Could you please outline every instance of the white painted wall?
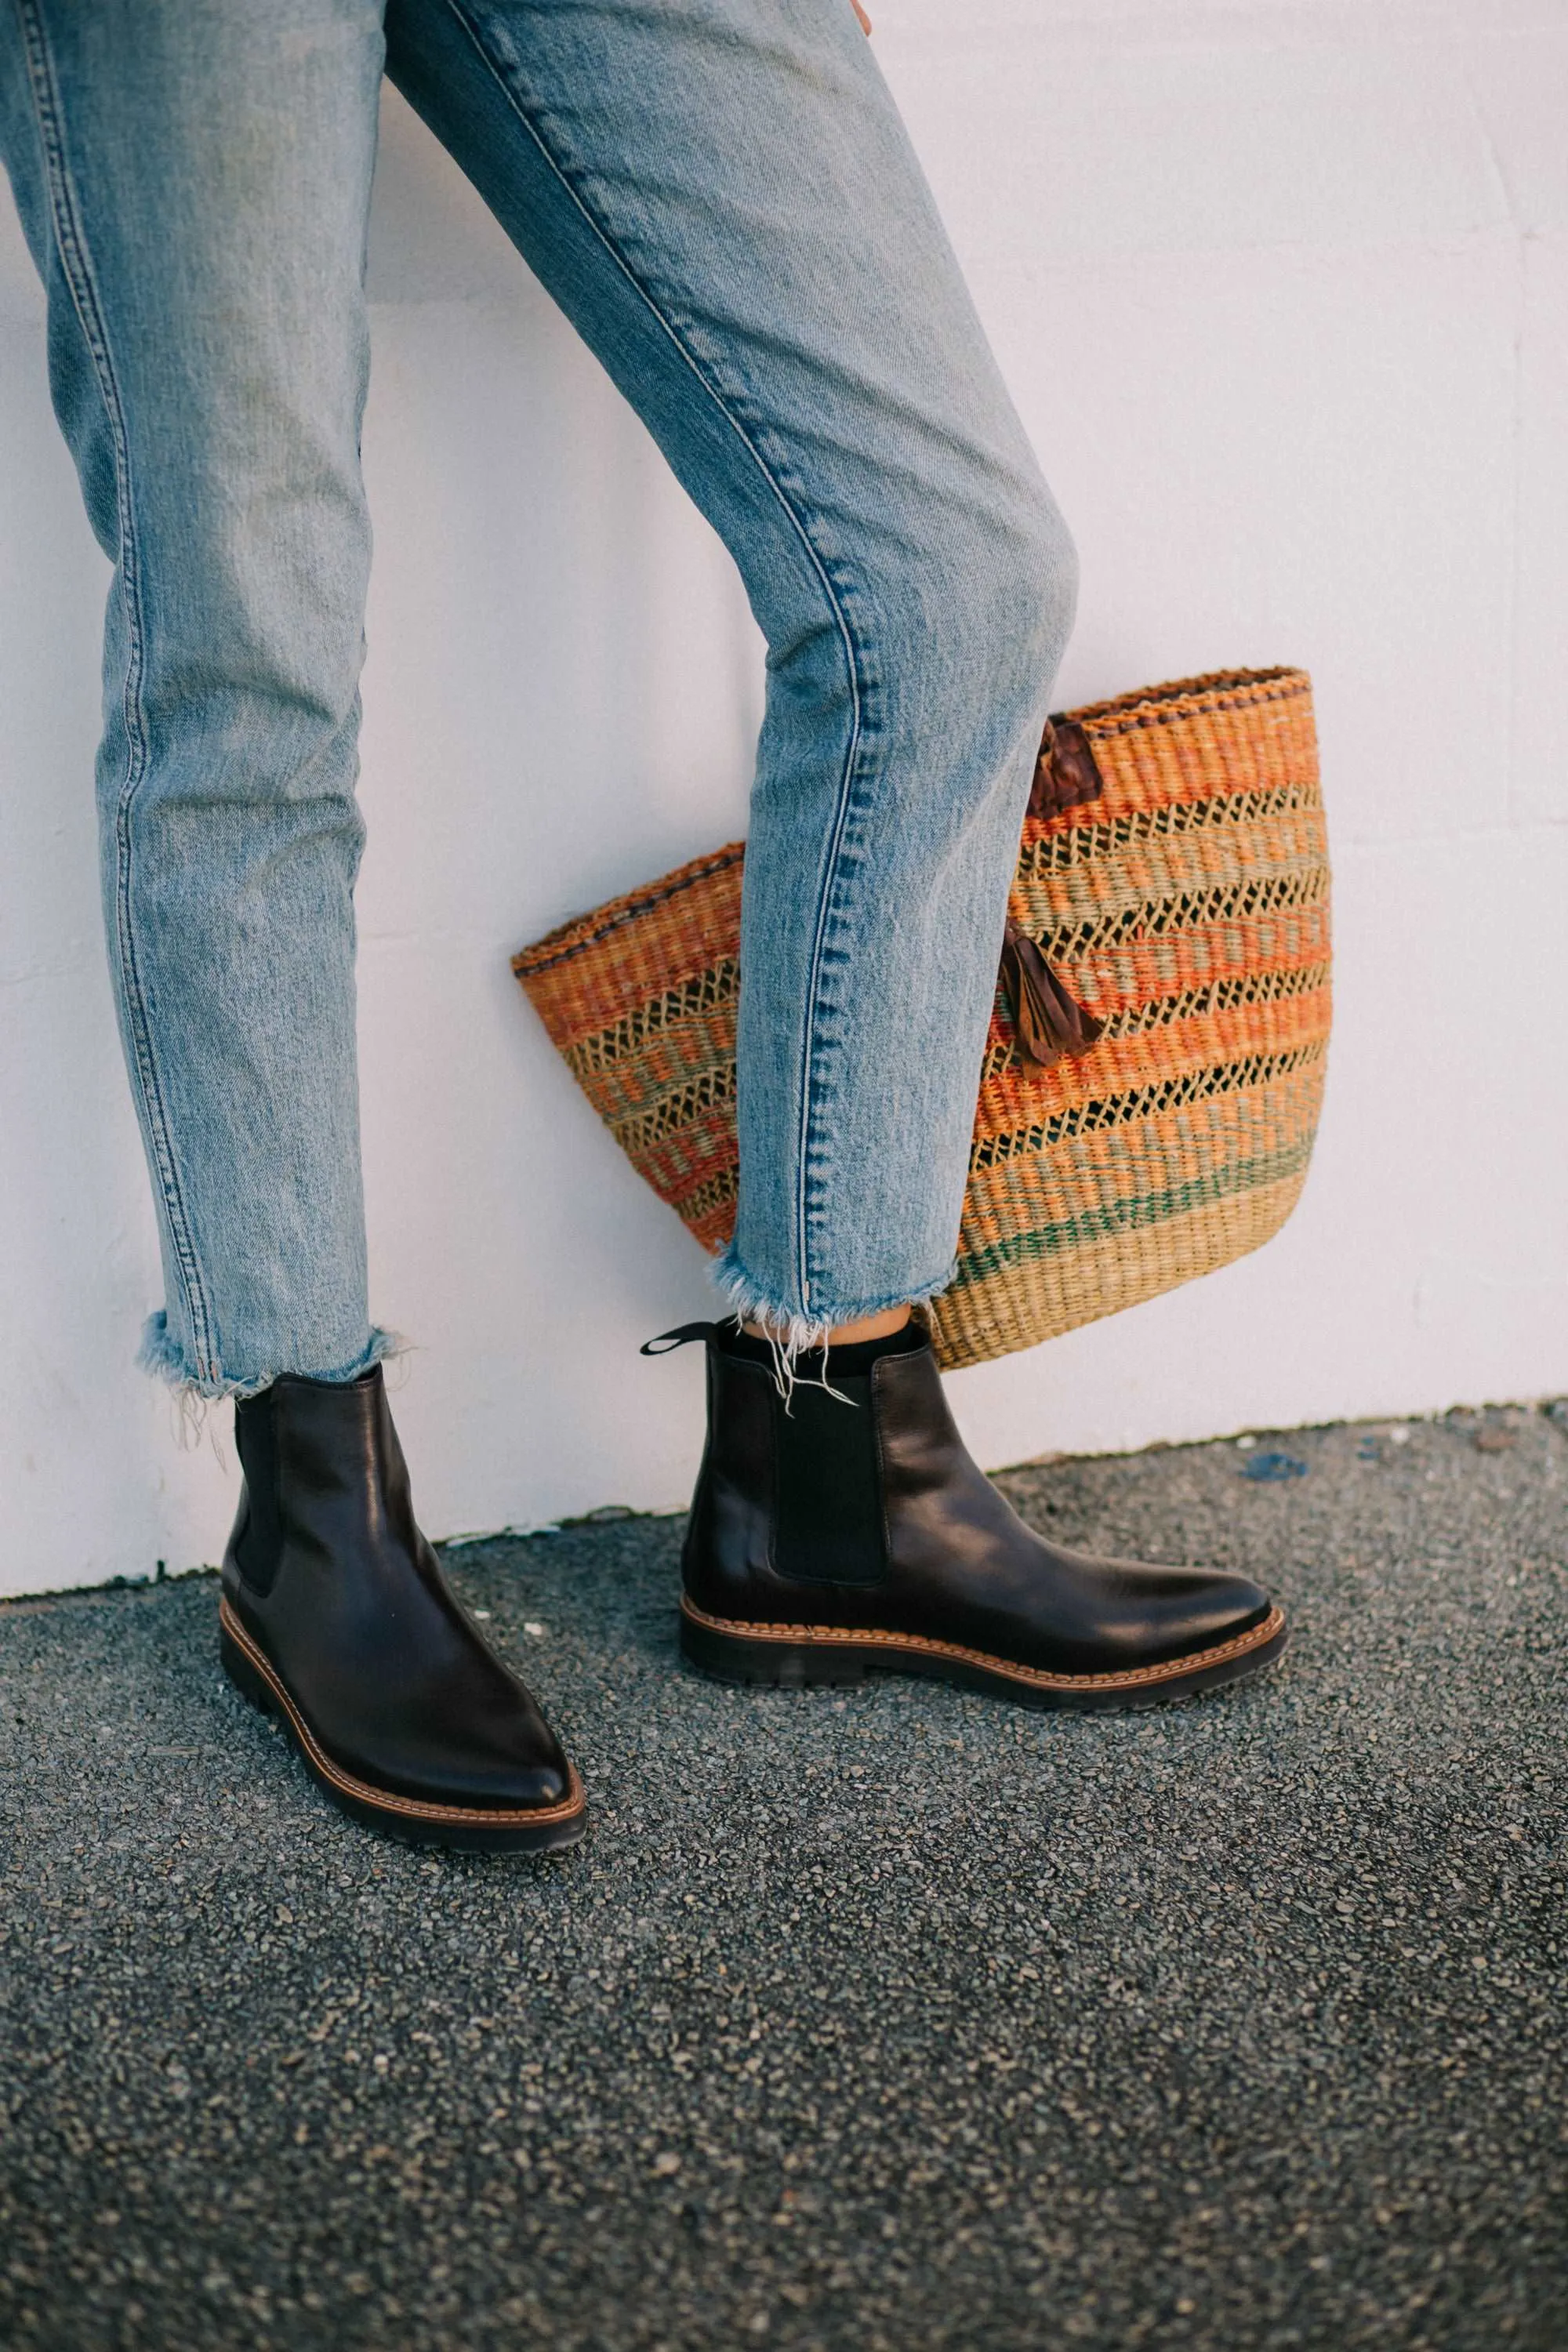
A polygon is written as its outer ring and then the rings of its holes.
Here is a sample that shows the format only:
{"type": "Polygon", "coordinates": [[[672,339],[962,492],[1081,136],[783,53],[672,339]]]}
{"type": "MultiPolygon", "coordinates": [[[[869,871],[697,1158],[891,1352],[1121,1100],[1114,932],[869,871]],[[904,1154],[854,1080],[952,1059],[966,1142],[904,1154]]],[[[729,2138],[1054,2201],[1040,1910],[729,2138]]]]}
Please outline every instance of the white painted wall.
{"type": "MultiPolygon", "coordinates": [[[[1340,1022],[1319,1159],[1295,1222],[1263,1255],[1163,1300],[952,1383],[965,1428],[985,1461],[1568,1390],[1564,907],[1568,890],[1568,0],[877,0],[878,44],[1085,562],[1081,621],[1060,687],[1067,702],[1212,666],[1299,661],[1314,671],[1337,866],[1340,1022]]],[[[639,1362],[637,1342],[707,1303],[700,1255],[597,1127],[514,989],[507,954],[559,919],[740,830],[760,694],[759,649],[728,560],[675,488],[646,437],[429,139],[389,101],[374,247],[375,363],[366,454],[379,538],[365,696],[363,1022],[369,1200],[376,1311],[416,1338],[397,1407],[432,1533],[535,1523],[610,1501],[673,1507],[687,1492],[699,1441],[698,1364],[639,1362]]],[[[224,1412],[195,1450],[130,1360],[155,1286],[155,1245],[99,939],[89,795],[103,575],[46,401],[39,299],[10,219],[0,247],[0,1591],[36,1591],[216,1559],[236,1486],[224,1412]]]]}

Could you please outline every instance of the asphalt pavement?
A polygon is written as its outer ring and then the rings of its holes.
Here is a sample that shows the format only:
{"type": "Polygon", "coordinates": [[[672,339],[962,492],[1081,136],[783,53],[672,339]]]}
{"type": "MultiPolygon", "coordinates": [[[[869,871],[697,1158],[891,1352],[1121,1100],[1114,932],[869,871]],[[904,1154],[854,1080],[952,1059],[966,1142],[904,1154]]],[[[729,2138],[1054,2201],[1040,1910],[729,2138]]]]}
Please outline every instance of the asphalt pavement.
{"type": "Polygon", "coordinates": [[[850,1693],[756,1693],[695,1680],[676,1657],[677,1519],[619,1517],[451,1551],[453,1579],[545,1700],[584,1770],[593,1813],[584,1846],[548,1862],[436,1859],[374,1840],[337,1817],[218,1673],[211,1577],[0,1608],[0,2345],[22,2347],[462,2352],[469,2347],[636,2352],[925,2352],[925,2347],[1371,2347],[1443,2352],[1568,2346],[1568,1951],[1563,1817],[1568,1790],[1568,1409],[1316,1432],[1029,1468],[1004,1481],[1026,1514],[1065,1541],[1240,1567],[1270,1581],[1294,1619],[1286,1664],[1262,1683],[1151,1715],[1053,1716],[890,1677],[850,1693]]]}

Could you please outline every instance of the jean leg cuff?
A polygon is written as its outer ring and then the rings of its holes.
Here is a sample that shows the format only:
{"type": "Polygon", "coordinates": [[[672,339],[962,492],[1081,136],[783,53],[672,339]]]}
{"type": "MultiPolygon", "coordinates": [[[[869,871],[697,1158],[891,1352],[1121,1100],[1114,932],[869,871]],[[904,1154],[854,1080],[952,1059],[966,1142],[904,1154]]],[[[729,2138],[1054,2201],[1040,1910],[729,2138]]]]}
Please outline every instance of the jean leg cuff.
{"type": "Polygon", "coordinates": [[[902,1306],[925,1307],[949,1285],[955,1270],[956,1258],[950,1260],[936,1277],[874,1298],[836,1301],[807,1316],[784,1296],[755,1279],[738,1256],[732,1244],[713,1262],[713,1277],[731,1314],[741,1320],[763,1324],[777,1339],[784,1360],[791,1363],[797,1355],[822,1349],[831,1329],[869,1318],[902,1306]]]}
{"type": "Polygon", "coordinates": [[[179,1394],[205,1401],[250,1398],[263,1391],[279,1376],[292,1374],[346,1385],[381,1361],[403,1352],[408,1344],[399,1334],[374,1327],[366,1348],[347,1366],[319,1370],[295,1362],[282,1363],[258,1375],[245,1378],[203,1375],[196,1368],[169,1328],[166,1313],[159,1309],[147,1319],[137,1357],[138,1367],[168,1384],[179,1394]]]}

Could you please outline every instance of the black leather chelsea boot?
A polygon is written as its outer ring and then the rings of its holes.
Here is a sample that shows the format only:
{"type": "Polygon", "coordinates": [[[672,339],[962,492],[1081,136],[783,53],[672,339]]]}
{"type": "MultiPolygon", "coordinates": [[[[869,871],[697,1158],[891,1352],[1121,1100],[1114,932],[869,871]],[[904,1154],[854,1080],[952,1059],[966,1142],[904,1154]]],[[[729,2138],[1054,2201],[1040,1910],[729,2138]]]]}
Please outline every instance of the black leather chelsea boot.
{"type": "Polygon", "coordinates": [[[802,1360],[786,1410],[766,1348],[729,1326],[689,1325],[667,1340],[704,1338],[708,1353],[709,1435],[685,1545],[681,1642],[688,1660],[722,1679],[794,1685],[859,1681],[869,1669],[917,1674],[986,1689],[1037,1706],[1131,1706],[1186,1696],[1256,1672],[1278,1657],[1287,1639],[1284,1616],[1261,1590],[1237,1574],[1102,1559],[1056,1548],[1028,1528],[968,1455],[948,1409],[929,1338],[913,1323],[892,1340],[830,1351],[825,1391],[819,1358],[802,1360]]]}
{"type": "Polygon", "coordinates": [[[448,1589],[413,1515],[407,1474],[378,1367],[350,1384],[285,1376],[235,1411],[245,1489],[223,1567],[219,1642],[225,1669],[251,1702],[277,1716],[322,1791],[353,1819],[411,1843],[486,1852],[535,1852],[572,1845],[582,1836],[585,1811],[580,1780],[532,1696],[491,1653],[448,1589]]]}

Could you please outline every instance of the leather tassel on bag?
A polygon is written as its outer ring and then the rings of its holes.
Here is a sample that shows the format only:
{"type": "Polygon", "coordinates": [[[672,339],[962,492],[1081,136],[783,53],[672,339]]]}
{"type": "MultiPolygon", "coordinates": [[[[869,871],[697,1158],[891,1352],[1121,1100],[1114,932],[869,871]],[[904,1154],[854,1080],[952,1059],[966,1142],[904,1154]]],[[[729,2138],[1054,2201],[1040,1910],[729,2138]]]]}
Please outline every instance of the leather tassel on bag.
{"type": "Polygon", "coordinates": [[[1036,941],[1015,922],[1008,920],[1001,964],[1003,982],[1014,1007],[1019,1056],[1041,1071],[1051,1069],[1063,1056],[1079,1057],[1088,1053],[1101,1034],[1103,1023],[1074,1000],[1060,982],[1036,941]]]}
{"type": "MultiPolygon", "coordinates": [[[[1041,1071],[1048,1070],[1065,1056],[1078,1057],[1087,1053],[1100,1037],[1104,1024],[1073,1000],[1056,975],[1037,942],[1016,922],[1008,920],[1000,973],[1014,1009],[1020,1059],[1041,1071]]],[[[1035,819],[1047,819],[1101,796],[1104,785],[1088,738],[1082,727],[1063,716],[1047,721],[1029,798],[1029,814],[1035,819]]]]}

